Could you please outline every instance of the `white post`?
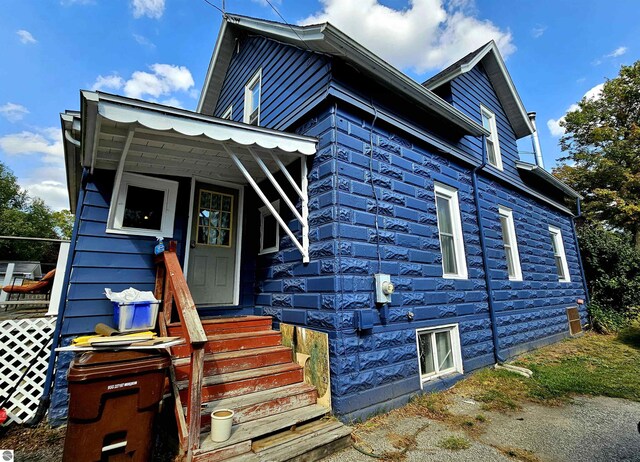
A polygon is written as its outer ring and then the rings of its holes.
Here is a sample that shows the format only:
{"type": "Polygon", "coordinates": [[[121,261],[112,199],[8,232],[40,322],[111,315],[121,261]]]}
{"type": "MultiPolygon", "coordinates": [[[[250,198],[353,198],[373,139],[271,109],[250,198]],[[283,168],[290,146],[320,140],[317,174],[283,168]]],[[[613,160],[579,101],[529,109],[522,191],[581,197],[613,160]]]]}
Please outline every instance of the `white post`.
{"type": "MultiPolygon", "coordinates": [[[[15,263],[8,263],[6,272],[5,277],[3,282],[3,286],[6,286],[10,285],[12,280],[13,274],[15,267],[15,263]]],[[[0,292],[0,301],[6,301],[9,294],[7,292],[1,291],[0,292]]]]}
{"type": "Polygon", "coordinates": [[[60,300],[63,295],[63,289],[62,285],[64,280],[67,262],[69,254],[70,243],[66,242],[61,243],[57,260],[55,277],[53,283],[50,295],[49,306],[46,316],[57,316],[60,300]]]}
{"type": "Polygon", "coordinates": [[[303,263],[307,263],[310,261],[309,254],[309,228],[308,217],[309,213],[308,206],[308,176],[307,161],[306,157],[301,157],[301,189],[302,193],[301,200],[301,206],[302,218],[301,222],[302,228],[302,245],[305,250],[303,254],[303,263]]]}

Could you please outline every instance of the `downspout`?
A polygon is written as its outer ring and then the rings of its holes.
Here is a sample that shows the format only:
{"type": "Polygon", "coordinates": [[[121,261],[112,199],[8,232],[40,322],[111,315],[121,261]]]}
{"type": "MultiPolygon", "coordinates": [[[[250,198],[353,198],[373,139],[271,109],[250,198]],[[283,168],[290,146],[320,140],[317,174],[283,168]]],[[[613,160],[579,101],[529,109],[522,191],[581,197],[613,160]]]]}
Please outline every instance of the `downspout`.
{"type": "Polygon", "coordinates": [[[480,204],[477,175],[479,171],[483,169],[487,164],[486,143],[484,134],[481,139],[482,143],[482,164],[472,169],[472,185],[474,192],[474,197],[479,231],[480,245],[482,253],[483,267],[485,278],[485,282],[488,295],[488,305],[491,323],[494,356],[496,364],[501,364],[507,360],[500,354],[496,316],[494,306],[493,286],[489,271],[489,265],[487,255],[485,239],[483,229],[483,219],[480,204]]]}
{"type": "MultiPolygon", "coordinates": [[[[80,211],[76,209],[76,215],[69,250],[69,257],[68,257],[62,286],[63,290],[60,298],[57,318],[52,340],[51,353],[48,364],[43,391],[34,417],[24,424],[28,427],[35,426],[41,421],[49,407],[54,373],[57,355],[55,350],[59,345],[62,326],[64,318],[64,312],[66,308],[66,302],[69,282],[72,269],[73,257],[76,245],[80,218],[80,211]]],[[[81,179],[81,187],[77,204],[81,207],[84,201],[85,191],[87,181],[89,173],[88,169],[84,167],[81,179]]]]}
{"type": "Polygon", "coordinates": [[[585,302],[587,306],[589,303],[589,297],[588,288],[583,265],[583,261],[581,255],[575,223],[576,219],[582,216],[581,210],[580,197],[576,198],[577,212],[577,216],[572,219],[571,221],[574,240],[576,246],[576,250],[579,261],[579,265],[585,296],[585,302]]]}

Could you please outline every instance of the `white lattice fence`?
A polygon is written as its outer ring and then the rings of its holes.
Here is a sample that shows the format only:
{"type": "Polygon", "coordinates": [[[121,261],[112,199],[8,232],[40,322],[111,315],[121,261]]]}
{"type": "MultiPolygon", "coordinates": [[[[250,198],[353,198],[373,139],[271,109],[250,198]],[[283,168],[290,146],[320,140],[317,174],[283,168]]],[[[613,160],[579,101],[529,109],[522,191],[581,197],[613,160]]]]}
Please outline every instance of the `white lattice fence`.
{"type": "Polygon", "coordinates": [[[8,418],[4,425],[9,425],[14,422],[19,423],[29,420],[36,412],[43,389],[50,353],[53,333],[56,320],[54,316],[46,318],[30,318],[0,321],[0,395],[5,396],[20,382],[8,401],[3,407],[7,410],[8,418]]]}

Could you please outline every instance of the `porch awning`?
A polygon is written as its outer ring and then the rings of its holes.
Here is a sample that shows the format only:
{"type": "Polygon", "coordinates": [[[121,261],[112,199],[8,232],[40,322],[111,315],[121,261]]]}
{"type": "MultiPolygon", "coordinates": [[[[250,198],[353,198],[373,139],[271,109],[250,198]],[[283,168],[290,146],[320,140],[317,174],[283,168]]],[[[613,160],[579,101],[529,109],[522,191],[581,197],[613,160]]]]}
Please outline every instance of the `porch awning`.
{"type": "MultiPolygon", "coordinates": [[[[271,154],[276,155],[285,165],[303,156],[313,155],[316,151],[316,139],[202,115],[194,112],[109,94],[98,92],[81,91],[80,121],[73,126],[80,128],[80,132],[73,135],[81,141],[80,149],[67,149],[67,156],[75,154],[76,159],[68,159],[67,165],[114,170],[118,168],[123,151],[127,152],[124,165],[124,171],[182,176],[199,176],[242,184],[246,184],[246,178],[237,168],[228,154],[229,149],[242,161],[246,161],[249,172],[257,181],[265,178],[265,174],[253,160],[252,152],[263,160],[270,172],[278,171],[278,166],[271,154]]],[[[73,197],[77,191],[69,191],[73,197]]]]}

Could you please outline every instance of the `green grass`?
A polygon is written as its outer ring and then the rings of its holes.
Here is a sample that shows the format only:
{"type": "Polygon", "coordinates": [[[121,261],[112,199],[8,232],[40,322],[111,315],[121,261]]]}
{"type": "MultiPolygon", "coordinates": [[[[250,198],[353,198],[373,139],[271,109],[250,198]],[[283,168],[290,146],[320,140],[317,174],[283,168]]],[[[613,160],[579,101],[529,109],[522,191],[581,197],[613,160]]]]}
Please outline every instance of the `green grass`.
{"type": "Polygon", "coordinates": [[[442,448],[455,451],[460,450],[464,450],[470,448],[471,446],[470,442],[466,439],[462,437],[451,436],[441,440],[437,445],[442,448]]]}
{"type": "Polygon", "coordinates": [[[531,369],[534,373],[533,378],[527,379],[509,371],[484,369],[478,372],[456,386],[456,390],[483,403],[483,408],[487,410],[510,411],[519,409],[522,402],[531,401],[549,404],[561,404],[577,394],[614,397],[640,401],[640,326],[634,326],[616,336],[588,333],[581,337],[567,340],[535,351],[520,358],[515,364],[531,369]]]}

